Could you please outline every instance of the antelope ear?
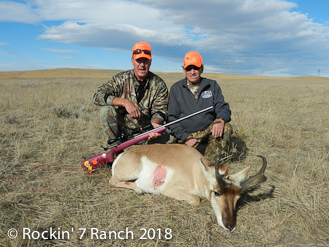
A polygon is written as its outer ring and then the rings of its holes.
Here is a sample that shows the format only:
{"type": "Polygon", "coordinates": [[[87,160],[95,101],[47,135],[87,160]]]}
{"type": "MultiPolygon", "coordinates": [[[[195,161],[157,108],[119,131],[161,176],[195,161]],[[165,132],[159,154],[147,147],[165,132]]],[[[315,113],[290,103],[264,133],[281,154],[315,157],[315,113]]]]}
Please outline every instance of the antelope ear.
{"type": "Polygon", "coordinates": [[[207,180],[209,181],[211,185],[217,184],[215,176],[215,173],[213,169],[212,168],[214,167],[209,167],[208,165],[204,164],[202,159],[199,160],[201,161],[199,161],[202,172],[207,180]]]}
{"type": "Polygon", "coordinates": [[[230,175],[230,179],[231,178],[235,181],[240,183],[245,180],[246,177],[251,167],[252,166],[249,166],[240,171],[234,174],[235,175],[230,175]]]}

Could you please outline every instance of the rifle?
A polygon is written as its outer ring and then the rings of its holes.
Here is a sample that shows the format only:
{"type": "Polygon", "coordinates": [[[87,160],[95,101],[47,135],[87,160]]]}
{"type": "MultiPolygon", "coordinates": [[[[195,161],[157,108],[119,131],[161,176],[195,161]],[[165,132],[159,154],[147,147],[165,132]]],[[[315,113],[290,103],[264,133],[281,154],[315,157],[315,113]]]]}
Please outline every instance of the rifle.
{"type": "MultiPolygon", "coordinates": [[[[88,173],[92,173],[98,168],[108,163],[112,163],[114,160],[114,154],[128,147],[148,138],[151,132],[156,133],[160,133],[166,130],[167,127],[194,116],[209,110],[213,109],[213,105],[204,109],[191,114],[161,126],[138,135],[122,143],[119,143],[109,147],[103,149],[106,150],[112,149],[109,153],[103,153],[83,161],[81,163],[82,168],[88,173]]],[[[126,137],[127,136],[123,135],[115,139],[107,142],[112,143],[126,137]]],[[[141,130],[141,132],[149,127],[148,125],[147,128],[143,127],[141,130]]],[[[132,134],[129,132],[128,136],[132,134]]]]}

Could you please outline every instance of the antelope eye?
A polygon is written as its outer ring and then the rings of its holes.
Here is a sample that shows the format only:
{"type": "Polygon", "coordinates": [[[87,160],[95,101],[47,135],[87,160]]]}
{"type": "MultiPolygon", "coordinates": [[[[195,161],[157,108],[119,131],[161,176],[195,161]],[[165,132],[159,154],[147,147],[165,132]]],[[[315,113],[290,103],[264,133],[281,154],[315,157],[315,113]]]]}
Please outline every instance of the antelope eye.
{"type": "Polygon", "coordinates": [[[216,191],[214,191],[215,196],[220,196],[220,194],[216,191]]]}

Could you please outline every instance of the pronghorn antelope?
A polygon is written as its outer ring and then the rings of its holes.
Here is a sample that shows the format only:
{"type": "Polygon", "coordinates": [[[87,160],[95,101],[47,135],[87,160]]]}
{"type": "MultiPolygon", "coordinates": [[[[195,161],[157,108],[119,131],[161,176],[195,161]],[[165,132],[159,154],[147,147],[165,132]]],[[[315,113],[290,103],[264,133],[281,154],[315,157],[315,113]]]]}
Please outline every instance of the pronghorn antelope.
{"type": "Polygon", "coordinates": [[[260,156],[263,160],[263,166],[257,174],[245,180],[247,174],[251,166],[248,167],[233,175],[228,175],[228,169],[217,162],[215,164],[211,163],[195,149],[181,144],[154,144],[136,148],[120,154],[113,163],[112,170],[112,177],[109,182],[114,186],[132,189],[141,194],[145,192],[156,194],[162,194],[180,200],[185,200],[192,204],[198,204],[201,197],[206,197],[210,202],[215,212],[218,224],[224,228],[231,231],[235,230],[236,224],[236,203],[239,198],[241,193],[265,181],[264,172],[266,168],[266,159],[260,156]]]}

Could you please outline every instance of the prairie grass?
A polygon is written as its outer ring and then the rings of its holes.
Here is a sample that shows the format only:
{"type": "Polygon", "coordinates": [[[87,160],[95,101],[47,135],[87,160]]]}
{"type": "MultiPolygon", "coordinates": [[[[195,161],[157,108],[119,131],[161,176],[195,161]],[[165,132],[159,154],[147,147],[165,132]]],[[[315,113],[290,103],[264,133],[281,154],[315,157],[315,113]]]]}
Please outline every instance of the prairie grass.
{"type": "MultiPolygon", "coordinates": [[[[217,80],[222,89],[226,101],[230,103],[234,133],[232,140],[243,142],[245,154],[241,159],[227,164],[233,173],[250,164],[254,165],[251,174],[259,169],[260,161],[254,155],[263,154],[269,162],[266,172],[268,180],[259,187],[243,195],[238,202],[237,230],[230,234],[217,225],[216,218],[209,202],[204,198],[198,207],[163,196],[147,194],[141,197],[129,190],[112,187],[107,183],[112,173],[107,166],[88,176],[82,169],[79,162],[102,152],[100,145],[107,141],[101,130],[98,114],[99,108],[93,105],[91,99],[98,87],[118,71],[61,69],[55,70],[16,72],[0,72],[0,79],[0,246],[329,246],[329,113],[329,79],[318,77],[279,78],[213,74],[204,74],[205,77],[217,80]],[[70,237],[46,240],[23,239],[23,227],[40,232],[52,230],[60,232],[69,231],[70,237]],[[90,228],[96,228],[100,231],[125,231],[127,227],[134,233],[134,239],[91,239],[90,228]],[[140,239],[143,233],[141,228],[161,230],[161,240],[158,233],[154,239],[140,239]],[[18,229],[18,238],[10,239],[6,234],[10,228],[18,229]],[[171,229],[171,239],[165,239],[165,229],[171,229]],[[78,228],[86,228],[86,234],[80,239],[82,231],[78,228]]],[[[184,75],[174,73],[157,73],[165,80],[169,87],[184,75]]]]}

